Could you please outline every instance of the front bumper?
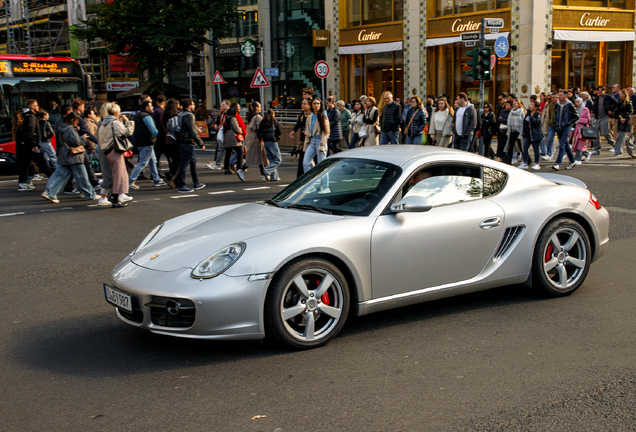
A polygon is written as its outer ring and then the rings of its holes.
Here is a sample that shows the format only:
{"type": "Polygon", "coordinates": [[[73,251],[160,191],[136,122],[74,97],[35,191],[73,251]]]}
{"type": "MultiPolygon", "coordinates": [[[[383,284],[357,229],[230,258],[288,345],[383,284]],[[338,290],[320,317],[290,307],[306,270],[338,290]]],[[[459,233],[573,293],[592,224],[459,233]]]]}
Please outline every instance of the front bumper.
{"type": "Polygon", "coordinates": [[[230,277],[223,274],[210,279],[193,279],[190,275],[192,269],[184,268],[169,272],[163,272],[140,267],[127,258],[116,267],[113,273],[112,287],[122,292],[133,296],[133,313],[117,308],[117,316],[126,323],[160,334],[190,338],[213,339],[264,339],[263,311],[264,301],[270,280],[248,281],[248,276],[230,277]],[[187,313],[193,316],[193,322],[178,315],[167,325],[166,317],[170,318],[169,314],[158,315],[158,304],[165,303],[166,299],[172,299],[182,304],[193,305],[195,310],[188,309],[187,313]]]}

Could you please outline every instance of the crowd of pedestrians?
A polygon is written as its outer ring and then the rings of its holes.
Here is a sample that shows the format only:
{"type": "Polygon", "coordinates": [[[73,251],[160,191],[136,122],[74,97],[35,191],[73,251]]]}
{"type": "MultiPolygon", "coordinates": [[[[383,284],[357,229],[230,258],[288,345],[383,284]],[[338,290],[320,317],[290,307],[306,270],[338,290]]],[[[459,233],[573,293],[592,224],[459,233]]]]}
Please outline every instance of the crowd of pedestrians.
{"type": "MultiPolygon", "coordinates": [[[[356,147],[399,144],[429,144],[472,152],[526,169],[539,170],[541,161],[548,162],[558,171],[567,156],[566,169],[572,169],[602,152],[601,138],[605,139],[613,155],[621,155],[635,124],[636,90],[613,85],[611,94],[605,94],[605,86],[600,86],[591,93],[574,89],[531,96],[527,108],[514,94],[500,93],[494,107],[485,102],[482,113],[463,91],[451,101],[448,95],[428,95],[424,101],[415,95],[406,101],[403,107],[390,92],[384,92],[378,101],[372,96],[362,96],[348,103],[330,96],[324,101],[317,97],[311,87],[303,89],[301,112],[289,136],[298,143],[293,152],[298,161],[297,176],[302,175],[331,154],[356,147]]],[[[154,187],[172,187],[180,193],[189,193],[206,187],[198,178],[194,145],[204,148],[195,119],[196,105],[191,99],[175,100],[159,95],[153,101],[149,95],[142,95],[135,117],[128,120],[117,103],[105,102],[99,109],[78,99],[60,107],[61,118],[51,127],[48,113],[39,107],[37,100],[28,100],[24,109],[16,114],[13,123],[20,191],[34,190],[32,179],[44,175],[49,178],[42,196],[53,203],[59,203],[59,194],[82,194],[86,200],[98,200],[98,206],[123,207],[133,199],[128,194],[130,189],[139,189],[137,182],[148,167],[154,187]],[[131,164],[133,147],[139,152],[137,165],[131,164]],[[164,173],[161,169],[161,156],[166,158],[169,170],[164,173]],[[187,181],[188,167],[192,182],[191,188],[187,181]],[[101,172],[102,180],[98,180],[95,171],[101,172]],[[33,174],[34,168],[41,174],[33,174]]],[[[262,181],[281,181],[278,168],[283,160],[279,146],[281,130],[274,108],[265,111],[259,102],[252,102],[242,109],[238,103],[225,100],[220,104],[220,115],[208,125],[215,130],[217,139],[215,157],[208,167],[245,180],[249,168],[258,169],[262,181]]]]}

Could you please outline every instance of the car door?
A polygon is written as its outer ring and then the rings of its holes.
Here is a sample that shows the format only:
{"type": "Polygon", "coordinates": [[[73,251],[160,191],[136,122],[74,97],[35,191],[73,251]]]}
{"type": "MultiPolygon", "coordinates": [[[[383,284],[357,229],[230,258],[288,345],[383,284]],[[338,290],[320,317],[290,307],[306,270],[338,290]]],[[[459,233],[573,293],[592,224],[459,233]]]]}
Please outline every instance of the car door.
{"type": "Polygon", "coordinates": [[[429,199],[433,205],[430,211],[418,213],[386,213],[378,217],[372,232],[371,253],[373,298],[378,298],[467,280],[478,275],[492,255],[499,241],[504,221],[504,212],[500,206],[484,198],[480,166],[442,164],[428,168],[436,174],[421,181],[409,190],[403,189],[404,197],[415,195],[429,199]]]}

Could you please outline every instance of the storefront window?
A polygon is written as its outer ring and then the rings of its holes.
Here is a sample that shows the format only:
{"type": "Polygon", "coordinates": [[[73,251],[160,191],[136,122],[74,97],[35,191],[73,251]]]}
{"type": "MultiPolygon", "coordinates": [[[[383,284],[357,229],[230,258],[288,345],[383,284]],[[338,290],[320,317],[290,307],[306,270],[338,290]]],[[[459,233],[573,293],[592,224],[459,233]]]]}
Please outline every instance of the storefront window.
{"type": "Polygon", "coordinates": [[[349,27],[386,23],[403,20],[404,0],[347,0],[347,13],[346,26],[349,27]]]}
{"type": "Polygon", "coordinates": [[[603,7],[618,8],[625,9],[627,6],[627,0],[554,0],[552,5],[559,6],[567,6],[590,7],[603,7]]]}
{"type": "Polygon", "coordinates": [[[391,91],[396,98],[404,97],[403,74],[403,51],[398,51],[349,55],[340,57],[343,67],[344,99],[349,100],[358,99],[361,95],[374,96],[378,101],[384,91],[391,91]]]}
{"type": "Polygon", "coordinates": [[[510,0],[435,0],[435,13],[434,17],[440,17],[455,14],[473,13],[483,11],[488,11],[496,9],[510,8],[510,0]]]}
{"type": "Polygon", "coordinates": [[[608,86],[615,84],[619,84],[624,87],[627,84],[621,82],[623,66],[623,57],[624,43],[618,42],[608,42],[607,59],[608,63],[607,68],[607,82],[608,86]]]}

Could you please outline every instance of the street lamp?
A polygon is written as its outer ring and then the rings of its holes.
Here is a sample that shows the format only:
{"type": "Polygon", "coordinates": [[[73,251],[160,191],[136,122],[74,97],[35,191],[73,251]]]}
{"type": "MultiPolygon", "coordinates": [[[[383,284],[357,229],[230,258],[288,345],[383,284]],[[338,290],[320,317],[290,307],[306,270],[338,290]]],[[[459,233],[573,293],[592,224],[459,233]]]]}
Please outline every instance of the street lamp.
{"type": "Polygon", "coordinates": [[[193,66],[194,59],[192,54],[188,54],[186,57],[186,61],[188,65],[189,89],[189,94],[191,100],[193,98],[192,79],[192,64],[193,66]]]}

